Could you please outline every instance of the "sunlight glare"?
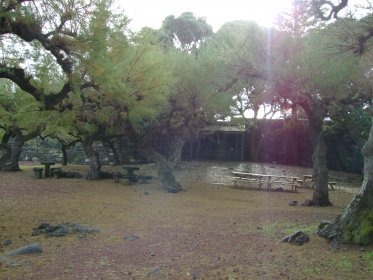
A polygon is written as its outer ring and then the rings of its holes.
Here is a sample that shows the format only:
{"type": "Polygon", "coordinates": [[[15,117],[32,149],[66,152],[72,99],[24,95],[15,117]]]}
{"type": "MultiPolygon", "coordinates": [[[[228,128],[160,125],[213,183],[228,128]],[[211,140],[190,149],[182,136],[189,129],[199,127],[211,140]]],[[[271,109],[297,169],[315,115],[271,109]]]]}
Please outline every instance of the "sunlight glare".
{"type": "Polygon", "coordinates": [[[120,8],[123,9],[125,14],[131,19],[130,28],[137,31],[146,26],[158,29],[161,27],[162,22],[167,16],[172,15],[179,16],[181,13],[189,11],[194,13],[198,17],[205,17],[207,22],[212,25],[215,32],[226,22],[237,20],[256,21],[259,25],[269,27],[274,23],[278,13],[291,6],[291,0],[269,0],[265,1],[249,0],[212,1],[211,0],[201,1],[193,0],[185,1],[163,0],[154,1],[142,0],[127,0],[125,1],[119,1],[120,8]]]}

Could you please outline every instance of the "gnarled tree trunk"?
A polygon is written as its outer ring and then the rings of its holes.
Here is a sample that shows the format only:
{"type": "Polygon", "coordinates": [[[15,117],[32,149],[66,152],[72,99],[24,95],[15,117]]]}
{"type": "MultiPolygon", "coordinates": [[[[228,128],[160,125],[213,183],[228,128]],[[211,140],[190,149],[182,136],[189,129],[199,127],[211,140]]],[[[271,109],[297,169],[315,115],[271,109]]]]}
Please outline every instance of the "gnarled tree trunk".
{"type": "Polygon", "coordinates": [[[14,137],[14,141],[11,144],[7,143],[2,143],[2,147],[5,152],[3,156],[1,157],[0,161],[0,169],[3,171],[20,171],[19,164],[19,159],[25,140],[24,136],[23,136],[21,131],[18,129],[14,129],[13,132],[14,137]]]}
{"type": "Polygon", "coordinates": [[[11,152],[11,148],[8,142],[11,136],[11,134],[10,132],[6,132],[3,136],[0,145],[0,170],[3,170],[7,161],[10,157],[11,152]]]}
{"type": "Polygon", "coordinates": [[[180,168],[180,167],[182,152],[185,142],[185,138],[179,137],[175,137],[172,141],[171,145],[170,150],[169,162],[173,165],[172,167],[176,170],[180,168]]]}
{"type": "Polygon", "coordinates": [[[356,195],[344,210],[341,216],[336,222],[337,226],[341,229],[343,234],[342,237],[343,242],[364,245],[373,244],[373,123],[372,121],[369,137],[362,150],[362,152],[364,159],[364,179],[358,194],[356,195]]]}
{"type": "Polygon", "coordinates": [[[164,156],[158,152],[154,150],[154,148],[150,146],[145,146],[147,147],[142,147],[141,151],[142,151],[143,155],[150,160],[154,161],[158,168],[158,175],[162,183],[162,184],[167,191],[172,193],[176,193],[182,190],[182,188],[179,182],[177,182],[172,172],[172,170],[169,166],[168,162],[164,156]]]}
{"type": "Polygon", "coordinates": [[[373,244],[373,123],[372,121],[369,137],[362,150],[362,153],[364,157],[364,178],[358,194],[354,197],[348,205],[343,211],[342,215],[338,217],[334,223],[327,226],[319,232],[319,235],[327,239],[332,239],[334,245],[338,245],[340,242],[349,244],[364,245],[369,245],[373,244]]]}
{"type": "Polygon", "coordinates": [[[329,177],[327,165],[327,153],[326,144],[322,132],[322,128],[323,120],[325,116],[325,110],[321,109],[321,105],[314,108],[308,116],[311,138],[313,146],[313,153],[312,157],[313,163],[313,173],[314,189],[312,201],[312,205],[327,206],[333,205],[332,204],[329,199],[328,184],[329,177]]]}
{"type": "Polygon", "coordinates": [[[89,163],[90,169],[86,179],[90,180],[97,180],[101,178],[101,163],[99,157],[99,153],[94,149],[93,144],[94,141],[90,139],[87,139],[83,141],[83,148],[85,153],[89,160],[89,163]]]}

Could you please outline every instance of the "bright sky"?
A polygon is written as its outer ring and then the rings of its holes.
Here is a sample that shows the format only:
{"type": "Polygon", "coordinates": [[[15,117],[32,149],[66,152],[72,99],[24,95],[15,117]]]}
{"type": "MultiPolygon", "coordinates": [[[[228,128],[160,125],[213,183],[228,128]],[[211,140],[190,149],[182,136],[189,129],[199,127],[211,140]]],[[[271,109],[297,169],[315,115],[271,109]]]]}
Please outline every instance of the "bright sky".
{"type": "Polygon", "coordinates": [[[129,27],[134,31],[138,31],[144,26],[152,27],[156,29],[160,28],[163,20],[169,15],[179,16],[182,12],[193,12],[196,17],[205,17],[208,24],[212,25],[215,33],[225,22],[236,20],[252,20],[263,26],[270,26],[279,12],[285,8],[290,6],[292,0],[203,0],[120,0],[121,7],[126,15],[133,20],[129,27]]]}

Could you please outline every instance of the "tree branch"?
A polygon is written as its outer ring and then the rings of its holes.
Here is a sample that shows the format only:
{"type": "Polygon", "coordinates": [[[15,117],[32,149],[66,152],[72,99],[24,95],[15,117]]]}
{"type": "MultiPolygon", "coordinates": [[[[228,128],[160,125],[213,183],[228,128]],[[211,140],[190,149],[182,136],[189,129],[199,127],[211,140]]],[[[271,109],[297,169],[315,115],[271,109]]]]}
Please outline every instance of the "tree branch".
{"type": "Polygon", "coordinates": [[[316,11],[317,16],[322,20],[325,21],[329,20],[332,18],[338,18],[338,13],[344,8],[348,5],[348,0],[339,0],[339,4],[338,5],[334,5],[331,1],[325,0],[312,0],[312,3],[316,11]],[[325,15],[322,8],[324,6],[328,6],[330,9],[329,14],[325,15]]]}
{"type": "Polygon", "coordinates": [[[40,23],[33,19],[27,18],[23,16],[10,16],[6,13],[3,13],[0,17],[0,35],[7,34],[12,34],[16,35],[26,42],[31,42],[35,40],[39,41],[43,46],[46,50],[50,51],[52,55],[56,58],[57,62],[61,67],[66,74],[70,75],[72,71],[73,62],[69,59],[68,55],[70,51],[69,47],[66,42],[57,36],[57,35],[50,38],[46,35],[42,33],[42,31],[40,23]]]}
{"type": "Polygon", "coordinates": [[[31,81],[32,77],[28,76],[23,69],[19,68],[12,67],[8,67],[0,64],[0,78],[4,78],[8,79],[12,81],[16,84],[23,90],[27,92],[33,96],[38,101],[42,101],[42,91],[41,91],[34,86],[32,85],[31,81]]]}

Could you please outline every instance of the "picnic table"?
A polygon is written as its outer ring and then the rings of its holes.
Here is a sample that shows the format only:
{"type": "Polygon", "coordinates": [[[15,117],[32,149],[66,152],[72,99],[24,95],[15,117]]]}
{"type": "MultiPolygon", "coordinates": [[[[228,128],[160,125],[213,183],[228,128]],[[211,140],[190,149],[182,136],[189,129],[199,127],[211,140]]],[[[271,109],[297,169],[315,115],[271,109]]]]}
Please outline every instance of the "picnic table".
{"type": "Polygon", "coordinates": [[[252,173],[237,171],[233,171],[234,179],[235,186],[238,187],[237,183],[238,181],[243,182],[251,182],[257,184],[258,184],[258,188],[261,189],[263,185],[266,185],[267,189],[267,190],[271,190],[274,185],[286,186],[290,186],[292,191],[296,191],[296,190],[298,186],[298,179],[300,178],[293,176],[280,175],[270,174],[264,174],[252,173]]]}
{"type": "MultiPolygon", "coordinates": [[[[303,177],[302,179],[298,179],[298,183],[300,184],[300,187],[310,188],[314,188],[313,176],[306,174],[308,175],[303,175],[303,177]]],[[[333,190],[334,190],[334,186],[336,186],[336,182],[330,181],[328,181],[328,186],[333,190]]]]}
{"type": "Polygon", "coordinates": [[[45,161],[40,163],[45,166],[45,178],[51,177],[50,169],[51,165],[55,165],[55,162],[49,161],[45,161]]]}

